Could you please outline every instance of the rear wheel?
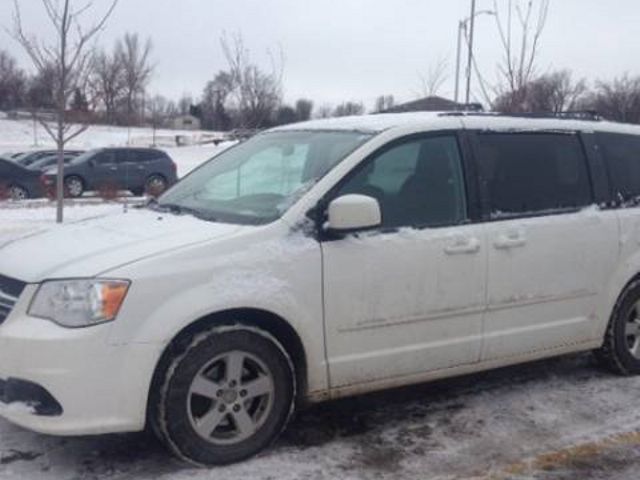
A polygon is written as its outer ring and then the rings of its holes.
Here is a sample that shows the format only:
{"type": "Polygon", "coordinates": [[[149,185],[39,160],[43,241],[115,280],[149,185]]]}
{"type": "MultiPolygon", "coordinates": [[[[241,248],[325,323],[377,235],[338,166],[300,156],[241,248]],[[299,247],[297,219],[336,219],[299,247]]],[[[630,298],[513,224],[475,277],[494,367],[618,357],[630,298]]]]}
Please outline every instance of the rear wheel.
{"type": "Polygon", "coordinates": [[[18,185],[13,185],[9,187],[9,197],[13,200],[24,200],[29,198],[29,194],[27,190],[25,188],[18,185]]]}
{"type": "Polygon", "coordinates": [[[608,327],[603,346],[594,353],[600,362],[617,373],[625,375],[635,375],[640,374],[640,280],[636,280],[627,286],[621,295],[615,307],[608,327]]]}
{"type": "Polygon", "coordinates": [[[65,190],[70,197],[75,198],[81,197],[83,195],[85,188],[84,181],[79,177],[74,175],[65,178],[64,182],[65,190]]]}
{"type": "Polygon", "coordinates": [[[239,461],[255,454],[271,443],[283,429],[292,412],[295,386],[290,359],[278,342],[267,334],[249,327],[220,327],[194,337],[184,352],[172,359],[152,405],[152,422],[162,441],[180,458],[199,465],[219,465],[239,461]]]}

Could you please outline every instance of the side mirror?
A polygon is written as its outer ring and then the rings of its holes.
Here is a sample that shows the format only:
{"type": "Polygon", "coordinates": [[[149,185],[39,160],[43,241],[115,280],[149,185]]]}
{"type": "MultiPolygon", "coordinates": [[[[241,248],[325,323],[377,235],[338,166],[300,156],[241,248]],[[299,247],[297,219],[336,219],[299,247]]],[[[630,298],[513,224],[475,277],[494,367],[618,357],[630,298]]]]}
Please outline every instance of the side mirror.
{"type": "Polygon", "coordinates": [[[329,204],[328,211],[328,226],[326,230],[337,233],[346,233],[375,228],[381,225],[381,211],[380,206],[377,200],[368,196],[356,194],[350,194],[336,198],[329,204]]]}

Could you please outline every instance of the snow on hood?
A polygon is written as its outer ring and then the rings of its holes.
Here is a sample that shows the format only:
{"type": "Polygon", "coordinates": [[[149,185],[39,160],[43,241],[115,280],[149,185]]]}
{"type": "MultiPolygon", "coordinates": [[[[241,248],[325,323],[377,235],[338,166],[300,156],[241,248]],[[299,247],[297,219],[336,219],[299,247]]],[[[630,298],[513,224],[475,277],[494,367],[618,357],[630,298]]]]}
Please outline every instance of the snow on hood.
{"type": "Polygon", "coordinates": [[[203,221],[187,215],[176,215],[155,212],[147,209],[132,209],[127,211],[58,226],[54,226],[42,232],[29,235],[0,247],[0,274],[16,278],[28,282],[37,282],[50,278],[91,277],[125,264],[185,246],[199,243],[231,235],[244,227],[203,221]]]}

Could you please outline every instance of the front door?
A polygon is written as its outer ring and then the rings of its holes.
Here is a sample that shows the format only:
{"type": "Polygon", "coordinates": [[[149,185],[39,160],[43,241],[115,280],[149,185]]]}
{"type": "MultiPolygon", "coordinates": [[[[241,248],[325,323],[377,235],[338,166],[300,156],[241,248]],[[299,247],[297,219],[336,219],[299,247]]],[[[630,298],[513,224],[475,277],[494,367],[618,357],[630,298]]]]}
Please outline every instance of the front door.
{"type": "Polygon", "coordinates": [[[353,192],[377,198],[381,207],[383,223],[379,230],[322,242],[327,356],[332,388],[377,381],[389,384],[407,383],[424,372],[468,364],[479,361],[482,341],[482,311],[484,307],[486,254],[483,226],[468,224],[466,192],[459,142],[455,134],[412,137],[392,144],[362,163],[330,195],[330,199],[353,192]]]}

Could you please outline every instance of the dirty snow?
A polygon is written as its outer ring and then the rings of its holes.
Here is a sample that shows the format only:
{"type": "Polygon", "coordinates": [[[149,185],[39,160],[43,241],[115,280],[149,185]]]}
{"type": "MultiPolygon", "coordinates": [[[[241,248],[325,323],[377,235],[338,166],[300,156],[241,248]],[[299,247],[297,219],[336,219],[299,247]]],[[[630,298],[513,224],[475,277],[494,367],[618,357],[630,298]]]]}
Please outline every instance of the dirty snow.
{"type": "Polygon", "coordinates": [[[640,390],[640,380],[616,377],[594,367],[587,355],[557,359],[316,406],[299,414],[276,445],[257,458],[232,466],[207,470],[193,469],[171,458],[153,437],[144,433],[63,439],[28,432],[0,420],[0,479],[152,479],[156,480],[255,479],[434,479],[487,478],[506,479],[636,479],[634,465],[640,452],[636,431],[640,428],[640,410],[635,408],[640,390]],[[624,441],[615,440],[622,432],[624,441]]]}
{"type": "MultiPolygon", "coordinates": [[[[533,479],[634,479],[640,444],[640,409],[636,408],[640,394],[640,378],[622,378],[603,371],[595,366],[587,354],[546,361],[378,394],[353,398],[314,407],[301,413],[274,447],[257,458],[237,465],[209,470],[192,469],[173,459],[151,436],[142,433],[66,439],[34,434],[0,420],[0,479],[152,479],[156,480],[255,479],[444,479],[462,478],[533,479]]],[[[43,202],[34,202],[29,209],[11,203],[0,209],[0,244],[27,232],[50,227],[53,223],[53,207],[43,202]]],[[[77,220],[123,209],[122,204],[105,204],[87,200],[67,208],[67,218],[77,220]]]]}
{"type": "MultiPolygon", "coordinates": [[[[640,456],[640,378],[621,378],[597,368],[588,355],[576,355],[320,405],[300,413],[274,447],[254,459],[236,465],[208,470],[194,469],[173,459],[153,437],[143,433],[74,438],[59,438],[31,433],[0,419],[0,480],[29,479],[160,480],[265,479],[291,480],[368,479],[409,480],[489,479],[636,480],[640,456]]],[[[54,208],[45,200],[22,204],[6,202],[0,206],[0,245],[54,225],[54,208]]],[[[67,202],[66,219],[73,221],[122,210],[122,203],[103,203],[96,198],[67,202]]],[[[213,146],[171,147],[170,151],[183,175],[217,151],[213,146]]],[[[103,146],[102,142],[121,142],[126,134],[112,132],[107,126],[90,130],[87,146],[103,146]]],[[[28,131],[10,146],[5,133],[0,133],[0,152],[22,147],[29,140],[28,131]]],[[[10,121],[0,119],[0,132],[10,121]]]]}

